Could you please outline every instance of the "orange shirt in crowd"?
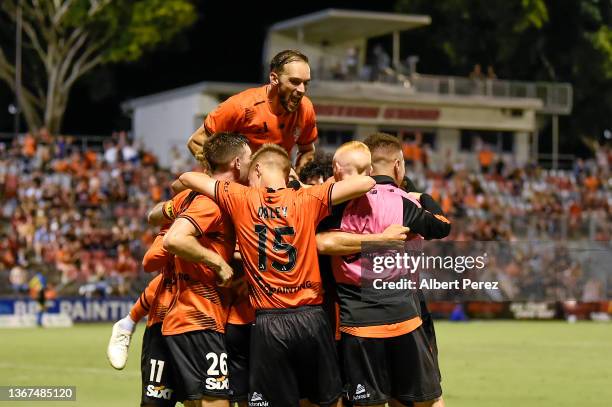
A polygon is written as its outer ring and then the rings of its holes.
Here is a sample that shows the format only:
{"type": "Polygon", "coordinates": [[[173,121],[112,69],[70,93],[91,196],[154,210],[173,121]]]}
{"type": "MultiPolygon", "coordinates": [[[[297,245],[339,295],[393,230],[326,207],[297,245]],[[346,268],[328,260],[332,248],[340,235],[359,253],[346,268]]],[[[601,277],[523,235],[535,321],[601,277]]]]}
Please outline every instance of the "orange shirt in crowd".
{"type": "Polygon", "coordinates": [[[260,87],[248,89],[231,97],[221,104],[207,116],[204,122],[204,126],[208,134],[224,131],[231,131],[241,133],[247,137],[253,153],[266,143],[273,143],[281,146],[290,154],[295,144],[306,145],[316,141],[317,135],[315,112],[312,102],[304,95],[298,109],[294,112],[276,116],[270,109],[267,92],[268,85],[260,87]]]}
{"type": "Polygon", "coordinates": [[[265,188],[249,188],[237,183],[217,181],[216,186],[216,199],[222,209],[231,216],[242,253],[243,262],[250,287],[250,301],[255,309],[289,308],[322,303],[323,288],[318,262],[315,232],[316,225],[329,214],[331,206],[331,191],[334,183],[327,183],[296,191],[290,187],[276,190],[265,188]]]}
{"type": "Polygon", "coordinates": [[[593,191],[597,189],[599,185],[599,181],[597,177],[592,175],[590,176],[588,176],[584,181],[584,183],[587,189],[593,191]]]}
{"type": "Polygon", "coordinates": [[[28,132],[25,136],[24,141],[22,152],[26,157],[32,157],[35,155],[36,151],[36,141],[33,135],[29,133],[28,132]]]}
{"type": "Polygon", "coordinates": [[[408,160],[416,161],[420,161],[422,157],[422,153],[421,148],[419,145],[411,143],[404,143],[402,147],[403,154],[405,159],[408,160]]]}
{"type": "Polygon", "coordinates": [[[490,166],[492,163],[494,158],[494,154],[492,151],[488,150],[481,150],[479,153],[478,158],[479,156],[479,162],[481,166],[490,166]]]}

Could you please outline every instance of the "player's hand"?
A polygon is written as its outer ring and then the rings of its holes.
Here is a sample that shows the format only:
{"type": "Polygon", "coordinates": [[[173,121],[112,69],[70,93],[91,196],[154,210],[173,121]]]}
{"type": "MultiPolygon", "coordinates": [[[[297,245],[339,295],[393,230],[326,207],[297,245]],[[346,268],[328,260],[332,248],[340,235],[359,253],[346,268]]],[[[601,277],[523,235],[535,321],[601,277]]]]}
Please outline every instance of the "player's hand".
{"type": "Polygon", "coordinates": [[[230,287],[232,278],[234,273],[232,268],[226,262],[222,262],[216,270],[218,280],[218,284],[223,287],[230,287]]]}
{"type": "Polygon", "coordinates": [[[389,226],[384,230],[383,235],[387,239],[391,241],[405,241],[407,238],[410,231],[410,227],[406,227],[396,224],[394,224],[389,226]]]}
{"type": "Polygon", "coordinates": [[[243,298],[248,297],[248,284],[245,276],[241,276],[243,277],[237,278],[232,280],[231,285],[231,287],[239,298],[243,298]]]}

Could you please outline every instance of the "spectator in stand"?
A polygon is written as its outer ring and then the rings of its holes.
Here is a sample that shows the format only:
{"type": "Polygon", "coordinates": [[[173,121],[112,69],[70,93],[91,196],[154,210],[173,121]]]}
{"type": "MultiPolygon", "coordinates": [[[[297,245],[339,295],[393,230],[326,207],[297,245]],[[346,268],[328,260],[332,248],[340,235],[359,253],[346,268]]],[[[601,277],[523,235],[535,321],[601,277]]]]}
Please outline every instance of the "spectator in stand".
{"type": "Polygon", "coordinates": [[[492,168],[493,163],[495,159],[495,154],[489,146],[488,144],[484,144],[478,154],[478,158],[480,167],[482,173],[489,173],[492,168]]]}
{"type": "Polygon", "coordinates": [[[487,79],[494,80],[492,79],[497,79],[497,76],[492,65],[488,65],[487,68],[487,79]]]}

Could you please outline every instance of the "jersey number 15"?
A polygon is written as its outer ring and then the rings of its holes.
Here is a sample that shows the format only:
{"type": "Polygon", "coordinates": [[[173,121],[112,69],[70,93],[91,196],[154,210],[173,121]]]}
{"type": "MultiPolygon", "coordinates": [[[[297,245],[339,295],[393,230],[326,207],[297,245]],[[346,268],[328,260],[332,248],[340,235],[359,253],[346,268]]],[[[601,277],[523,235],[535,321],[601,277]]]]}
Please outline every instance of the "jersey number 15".
{"type": "MultiPolygon", "coordinates": [[[[274,236],[273,247],[273,252],[285,252],[288,257],[287,263],[282,263],[274,260],[271,264],[274,269],[281,272],[290,272],[294,267],[296,262],[297,252],[296,248],[283,240],[283,236],[293,236],[295,233],[294,228],[289,226],[279,227],[270,230],[274,236]]],[[[264,272],[267,268],[267,260],[266,245],[268,236],[268,226],[257,224],[255,226],[255,232],[258,236],[258,269],[264,272]]]]}

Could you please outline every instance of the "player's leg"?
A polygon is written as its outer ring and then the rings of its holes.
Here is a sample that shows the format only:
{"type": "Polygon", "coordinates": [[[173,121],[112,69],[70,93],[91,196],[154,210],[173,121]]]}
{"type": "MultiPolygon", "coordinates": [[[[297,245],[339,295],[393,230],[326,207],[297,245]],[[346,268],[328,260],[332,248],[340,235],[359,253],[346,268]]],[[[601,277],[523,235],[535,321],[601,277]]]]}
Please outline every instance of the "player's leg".
{"type": "Polygon", "coordinates": [[[248,407],[249,377],[249,353],[251,324],[232,324],[228,323],[226,326],[226,343],[228,354],[228,367],[230,379],[229,383],[230,391],[230,402],[232,406],[244,407],[248,407]]]}
{"type": "Polygon", "coordinates": [[[223,334],[210,330],[199,330],[181,334],[165,336],[165,341],[168,346],[175,367],[176,381],[182,383],[183,400],[189,401],[191,405],[200,406],[229,407],[229,385],[227,361],[227,353],[223,334]]]}
{"type": "Polygon", "coordinates": [[[348,401],[355,406],[365,405],[369,406],[384,407],[391,398],[391,384],[389,376],[385,349],[387,338],[363,338],[343,333],[340,342],[343,358],[342,368],[345,377],[348,401]]]}
{"type": "Polygon", "coordinates": [[[412,405],[421,407],[428,406],[443,406],[444,402],[442,398],[441,379],[437,362],[437,358],[428,340],[426,330],[421,326],[415,330],[407,334],[388,339],[387,356],[388,369],[393,385],[393,398],[404,405],[412,405]],[[405,374],[406,370],[411,371],[410,375],[405,374]]]}
{"type": "Polygon", "coordinates": [[[128,358],[128,353],[132,335],[135,329],[137,323],[147,315],[153,298],[147,298],[146,294],[148,290],[144,290],[141,294],[139,298],[133,305],[128,315],[116,322],[113,326],[111,335],[107,349],[107,357],[110,363],[114,368],[119,370],[124,368],[128,358]]]}
{"type": "Polygon", "coordinates": [[[255,324],[251,327],[251,335],[249,369],[249,406],[296,406],[300,398],[297,376],[292,361],[294,351],[291,347],[295,341],[295,337],[303,332],[297,332],[289,319],[291,311],[279,309],[275,310],[258,311],[255,324]]]}
{"type": "Polygon", "coordinates": [[[300,394],[303,398],[307,398],[313,405],[328,406],[342,405],[343,384],[340,378],[340,370],[335,340],[329,321],[322,307],[315,307],[311,306],[294,315],[292,323],[295,331],[301,333],[296,340],[298,375],[300,394]]]}
{"type": "Polygon", "coordinates": [[[170,407],[175,405],[177,400],[179,390],[173,380],[173,370],[172,361],[167,347],[161,333],[161,323],[146,327],[143,339],[141,358],[141,379],[142,385],[141,406],[152,407],[170,407]]]}

